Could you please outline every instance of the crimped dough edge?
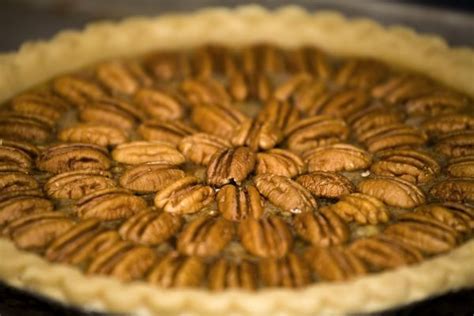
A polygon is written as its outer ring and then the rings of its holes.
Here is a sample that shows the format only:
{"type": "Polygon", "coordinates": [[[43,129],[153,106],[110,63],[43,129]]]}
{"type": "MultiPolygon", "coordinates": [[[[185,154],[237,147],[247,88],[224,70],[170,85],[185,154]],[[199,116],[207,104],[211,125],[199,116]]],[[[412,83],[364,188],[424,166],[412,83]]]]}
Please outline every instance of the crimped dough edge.
{"type": "MultiPolygon", "coordinates": [[[[210,42],[239,46],[259,41],[265,41],[289,47],[304,44],[313,44],[332,54],[371,57],[429,76],[449,86],[474,97],[474,51],[469,48],[451,48],[439,37],[418,34],[407,28],[397,26],[388,28],[366,19],[349,20],[334,12],[322,12],[310,13],[299,7],[290,6],[271,11],[252,5],[234,9],[214,8],[187,14],[164,15],[156,18],[129,18],[119,23],[101,22],[88,25],[83,31],[63,31],[47,42],[39,41],[24,44],[18,52],[0,55],[0,103],[24,90],[60,74],[72,71],[107,58],[138,55],[159,48],[186,48],[210,42]]],[[[78,268],[48,262],[37,255],[16,249],[11,241],[0,238],[0,279],[13,286],[41,294],[58,301],[97,310],[145,315],[268,315],[272,314],[287,315],[341,314],[377,311],[414,302],[428,297],[474,285],[474,239],[448,253],[411,266],[366,276],[351,281],[336,283],[317,283],[302,289],[264,289],[254,293],[236,290],[214,293],[204,289],[164,289],[142,282],[124,283],[108,277],[84,275],[78,268]]]]}

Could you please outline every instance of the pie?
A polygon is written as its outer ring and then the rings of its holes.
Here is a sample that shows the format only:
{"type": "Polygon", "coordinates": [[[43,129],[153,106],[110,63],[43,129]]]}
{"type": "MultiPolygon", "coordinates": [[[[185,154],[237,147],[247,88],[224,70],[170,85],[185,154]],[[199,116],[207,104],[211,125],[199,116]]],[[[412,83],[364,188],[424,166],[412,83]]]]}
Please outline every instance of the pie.
{"type": "Polygon", "coordinates": [[[64,32],[50,41],[27,44],[18,52],[0,57],[0,98],[4,104],[0,113],[0,278],[8,284],[88,309],[143,314],[263,314],[302,315],[372,312],[398,306],[474,284],[474,124],[474,51],[466,48],[450,48],[439,38],[420,35],[401,27],[385,28],[367,20],[348,20],[335,13],[308,13],[294,6],[270,12],[254,5],[232,9],[209,9],[190,14],[130,19],[120,23],[97,23],[80,32],[64,32]]]}

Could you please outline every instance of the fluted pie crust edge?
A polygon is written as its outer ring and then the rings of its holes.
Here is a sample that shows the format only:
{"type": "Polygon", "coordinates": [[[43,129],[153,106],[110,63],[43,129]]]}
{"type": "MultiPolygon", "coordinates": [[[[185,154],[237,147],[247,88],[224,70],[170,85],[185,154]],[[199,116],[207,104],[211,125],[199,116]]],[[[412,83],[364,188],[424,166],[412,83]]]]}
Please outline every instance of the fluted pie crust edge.
{"type": "MultiPolygon", "coordinates": [[[[441,38],[417,34],[409,29],[401,27],[385,28],[372,21],[364,19],[348,20],[334,12],[309,13],[298,7],[286,7],[272,12],[256,6],[245,6],[234,9],[207,9],[191,14],[167,15],[156,18],[131,18],[119,23],[103,22],[89,25],[83,32],[64,31],[48,42],[25,43],[17,53],[0,55],[0,102],[28,88],[55,76],[116,56],[132,56],[161,48],[186,48],[210,42],[239,46],[255,42],[265,41],[288,47],[304,44],[313,44],[335,55],[372,57],[400,67],[427,75],[473,97],[474,95],[474,50],[467,48],[450,48],[441,38]]],[[[143,314],[173,315],[186,313],[200,315],[220,315],[230,313],[238,315],[267,315],[271,314],[290,315],[338,314],[375,311],[405,304],[449,291],[474,285],[474,239],[448,253],[412,266],[375,274],[340,283],[317,283],[300,290],[284,289],[264,289],[254,293],[233,290],[220,293],[212,293],[205,289],[162,289],[143,282],[124,283],[108,277],[86,276],[77,268],[48,262],[36,255],[16,249],[11,241],[0,239],[0,279],[16,287],[33,291],[63,302],[98,310],[143,314]]]]}

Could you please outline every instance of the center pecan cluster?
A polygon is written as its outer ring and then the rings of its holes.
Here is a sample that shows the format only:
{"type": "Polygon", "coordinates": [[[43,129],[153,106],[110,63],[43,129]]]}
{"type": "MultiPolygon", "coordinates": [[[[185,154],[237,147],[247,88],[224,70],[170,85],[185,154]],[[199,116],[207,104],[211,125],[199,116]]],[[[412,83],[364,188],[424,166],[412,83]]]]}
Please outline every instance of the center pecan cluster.
{"type": "Polygon", "coordinates": [[[265,43],[236,49],[211,44],[188,51],[159,51],[137,59],[106,61],[77,73],[64,75],[39,88],[14,97],[0,114],[0,232],[19,247],[42,255],[49,261],[77,265],[87,273],[111,275],[126,281],[143,279],[163,287],[206,286],[214,290],[237,287],[248,289],[279,286],[298,287],[322,280],[337,281],[416,262],[450,250],[473,236],[474,223],[474,120],[471,100],[424,77],[394,70],[378,61],[359,58],[335,59],[312,47],[285,49],[265,43]]]}

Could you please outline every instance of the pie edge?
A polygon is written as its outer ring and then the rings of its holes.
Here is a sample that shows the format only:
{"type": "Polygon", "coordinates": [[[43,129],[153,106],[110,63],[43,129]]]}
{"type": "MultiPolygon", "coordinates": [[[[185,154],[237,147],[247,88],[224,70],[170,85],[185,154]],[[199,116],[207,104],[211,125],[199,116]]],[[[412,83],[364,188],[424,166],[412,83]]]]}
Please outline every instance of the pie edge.
{"type": "MultiPolygon", "coordinates": [[[[439,37],[418,34],[408,28],[396,26],[387,28],[367,19],[349,20],[334,12],[309,13],[302,8],[290,6],[271,11],[254,5],[228,9],[222,8],[206,9],[188,14],[165,15],[155,18],[130,18],[118,23],[104,22],[90,24],[82,31],[63,31],[49,41],[30,42],[23,45],[18,52],[0,55],[0,102],[30,87],[57,75],[96,63],[101,60],[118,56],[132,56],[159,48],[184,48],[208,42],[218,42],[230,45],[241,45],[264,40],[285,46],[313,43],[332,54],[371,57],[427,75],[474,97],[474,51],[469,48],[451,48],[439,37]],[[371,37],[370,41],[364,40],[367,36],[371,37]]],[[[165,290],[139,282],[125,284],[107,277],[85,275],[76,268],[48,262],[39,256],[16,249],[11,241],[0,238],[0,278],[16,287],[34,291],[59,301],[99,310],[153,314],[157,313],[176,314],[187,312],[194,314],[219,314],[229,310],[241,314],[260,314],[282,313],[299,315],[319,313],[339,314],[376,311],[420,300],[429,296],[474,285],[474,265],[466,264],[474,261],[474,239],[448,253],[412,266],[367,276],[345,283],[318,283],[301,290],[265,289],[255,293],[240,291],[227,291],[223,293],[213,293],[203,289],[165,290]]]]}

